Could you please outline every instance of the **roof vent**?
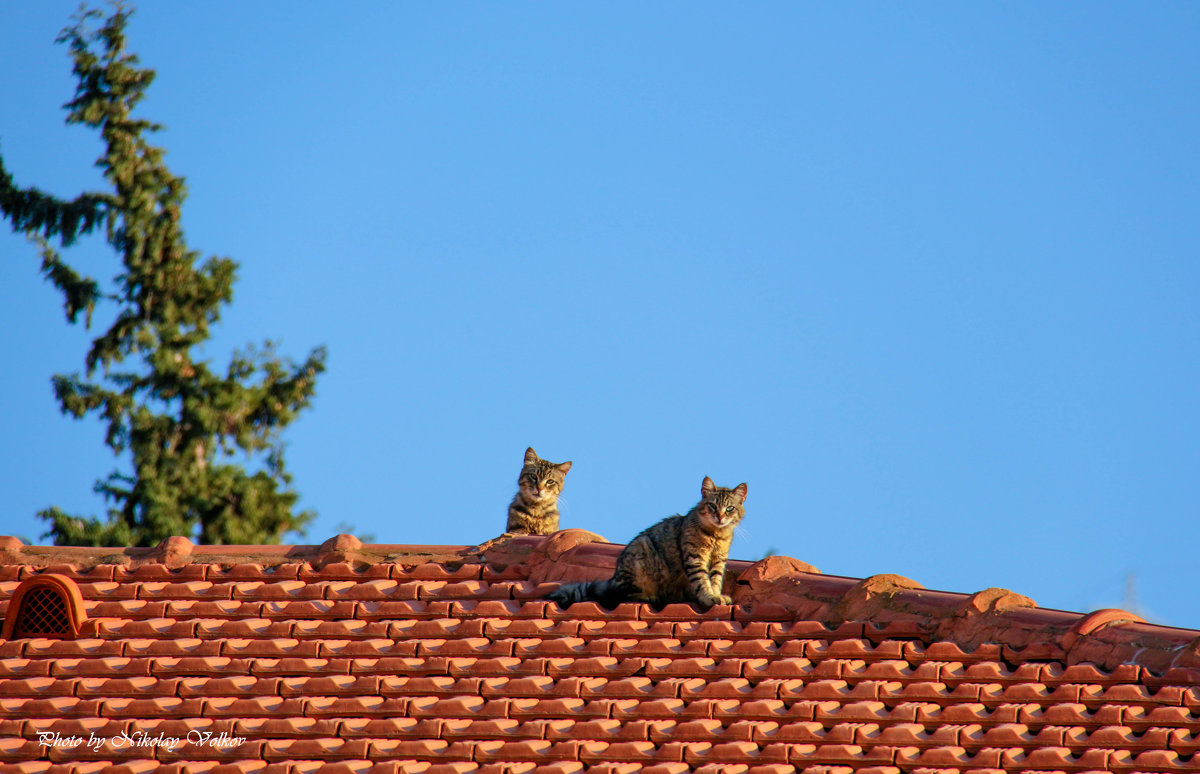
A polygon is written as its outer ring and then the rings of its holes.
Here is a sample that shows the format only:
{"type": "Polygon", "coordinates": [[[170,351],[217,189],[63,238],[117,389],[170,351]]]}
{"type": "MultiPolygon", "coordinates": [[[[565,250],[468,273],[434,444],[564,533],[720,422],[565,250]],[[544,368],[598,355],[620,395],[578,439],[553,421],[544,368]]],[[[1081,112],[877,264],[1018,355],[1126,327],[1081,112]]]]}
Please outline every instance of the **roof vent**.
{"type": "Polygon", "coordinates": [[[9,605],[0,637],[7,639],[21,639],[34,637],[74,639],[78,636],[84,617],[82,596],[76,584],[69,578],[56,574],[42,574],[29,579],[20,584],[14,593],[9,605]]]}

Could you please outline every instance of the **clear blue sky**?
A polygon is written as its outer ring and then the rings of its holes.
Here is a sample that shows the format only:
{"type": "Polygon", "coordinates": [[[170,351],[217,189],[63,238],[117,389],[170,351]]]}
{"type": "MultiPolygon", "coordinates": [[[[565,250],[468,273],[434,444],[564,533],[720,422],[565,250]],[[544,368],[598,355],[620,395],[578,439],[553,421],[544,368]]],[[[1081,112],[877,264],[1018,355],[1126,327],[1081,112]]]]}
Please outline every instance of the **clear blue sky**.
{"type": "MultiPolygon", "coordinates": [[[[159,74],[141,113],[168,126],[156,139],[191,191],[183,218],[191,248],[240,261],[240,283],[208,355],[223,366],[231,349],[271,337],[296,360],[323,343],[331,354],[314,407],[286,433],[296,486],[320,518],[300,542],[322,542],[344,521],[386,543],[476,543],[499,534],[525,446],[574,465],[566,483],[563,525],[591,529],[618,543],[698,500],[701,477],[749,485],[748,514],[732,555],[753,560],[774,549],[843,576],[901,573],[931,588],[968,592],[1001,585],[1063,610],[1126,605],[1130,575],[1142,613],[1162,623],[1200,628],[1200,599],[1192,588],[1200,522],[1200,218],[1200,3],[422,3],[147,2],[130,24],[131,47],[159,74]]],[[[81,368],[89,334],[64,324],[59,296],[39,277],[37,252],[7,231],[0,236],[0,392],[5,438],[3,531],[36,538],[44,529],[32,514],[53,503],[80,514],[103,511],[90,486],[114,467],[98,422],[59,416],[49,376],[81,368]]],[[[67,51],[52,42],[76,7],[75,0],[0,4],[0,150],[18,182],[68,196],[99,186],[97,138],[62,121],[73,88],[67,51]]],[[[118,271],[111,254],[96,245],[67,255],[102,279],[118,271]]]]}

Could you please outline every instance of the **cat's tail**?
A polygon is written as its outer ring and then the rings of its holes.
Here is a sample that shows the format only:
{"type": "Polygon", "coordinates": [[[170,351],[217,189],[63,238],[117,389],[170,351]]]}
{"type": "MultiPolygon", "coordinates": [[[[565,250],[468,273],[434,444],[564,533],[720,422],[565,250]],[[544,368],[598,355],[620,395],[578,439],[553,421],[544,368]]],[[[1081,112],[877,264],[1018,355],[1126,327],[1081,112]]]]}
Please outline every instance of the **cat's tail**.
{"type": "Polygon", "coordinates": [[[576,602],[594,601],[606,607],[611,608],[621,603],[631,599],[630,590],[619,585],[612,579],[596,581],[589,581],[563,584],[549,594],[547,598],[558,603],[561,607],[565,608],[576,602]]]}

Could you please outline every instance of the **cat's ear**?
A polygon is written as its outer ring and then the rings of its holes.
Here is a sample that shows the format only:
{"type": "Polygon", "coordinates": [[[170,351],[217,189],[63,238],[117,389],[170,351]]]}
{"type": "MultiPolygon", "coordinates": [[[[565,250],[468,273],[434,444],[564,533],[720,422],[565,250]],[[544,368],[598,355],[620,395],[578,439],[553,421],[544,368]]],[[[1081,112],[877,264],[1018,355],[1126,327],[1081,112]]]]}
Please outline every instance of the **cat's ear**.
{"type": "Polygon", "coordinates": [[[736,495],[743,501],[746,499],[748,492],[748,485],[745,483],[741,483],[731,491],[736,495]]]}
{"type": "Polygon", "coordinates": [[[536,453],[532,447],[528,447],[525,453],[524,458],[524,464],[528,465],[538,461],[538,457],[536,453]]]}
{"type": "Polygon", "coordinates": [[[562,463],[557,466],[557,469],[564,474],[568,473],[572,466],[572,461],[567,461],[562,463]]]}
{"type": "Polygon", "coordinates": [[[702,493],[702,496],[706,497],[712,495],[715,491],[716,487],[711,478],[706,476],[703,480],[701,489],[702,493]]]}

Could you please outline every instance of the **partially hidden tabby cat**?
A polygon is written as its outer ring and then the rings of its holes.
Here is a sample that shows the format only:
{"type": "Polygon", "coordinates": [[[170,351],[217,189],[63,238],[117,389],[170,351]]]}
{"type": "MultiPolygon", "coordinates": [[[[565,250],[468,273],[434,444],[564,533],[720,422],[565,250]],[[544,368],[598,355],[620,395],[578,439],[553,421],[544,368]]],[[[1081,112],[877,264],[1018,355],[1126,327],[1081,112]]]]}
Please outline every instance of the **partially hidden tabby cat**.
{"type": "Polygon", "coordinates": [[[523,465],[518,480],[518,490],[509,507],[506,532],[516,534],[547,535],[559,530],[558,497],[562,490],[566,475],[571,468],[573,462],[554,463],[539,458],[531,446],[526,450],[523,465]]]}
{"type": "Polygon", "coordinates": [[[722,592],[725,566],[735,527],[743,518],[748,487],[745,482],[731,489],[716,486],[708,476],[702,481],[700,502],[685,515],[670,516],[641,532],[619,553],[612,578],[605,580],[565,584],[547,596],[565,607],[575,602],[594,601],[611,608],[622,602],[638,601],[661,605],[676,602],[694,603],[706,609],[716,604],[729,604],[733,600],[722,592]]]}

